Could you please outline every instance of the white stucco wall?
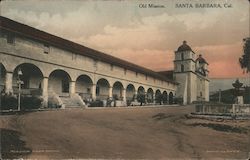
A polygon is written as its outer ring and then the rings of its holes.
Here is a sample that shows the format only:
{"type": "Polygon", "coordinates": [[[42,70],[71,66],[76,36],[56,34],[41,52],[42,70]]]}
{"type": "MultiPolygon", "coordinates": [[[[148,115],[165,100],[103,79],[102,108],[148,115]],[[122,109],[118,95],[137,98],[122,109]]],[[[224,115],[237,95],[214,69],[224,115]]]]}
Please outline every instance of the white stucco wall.
{"type": "Polygon", "coordinates": [[[196,68],[195,59],[197,58],[194,52],[190,51],[185,51],[183,52],[175,52],[175,56],[174,67],[175,65],[174,76],[175,80],[180,84],[177,89],[177,97],[183,97],[183,102],[184,104],[188,103],[192,103],[194,101],[200,100],[204,100],[208,101],[209,99],[209,87],[208,89],[209,82],[208,78],[203,76],[196,73],[196,68]],[[184,65],[184,70],[182,73],[181,69],[181,65],[184,65]],[[182,53],[183,55],[183,60],[182,57],[182,53]],[[202,97],[199,96],[202,95],[202,97]]]}
{"type": "MultiPolygon", "coordinates": [[[[174,84],[160,80],[156,78],[147,75],[147,76],[141,73],[137,73],[137,77],[135,71],[127,70],[125,75],[124,68],[114,65],[112,71],[110,64],[101,61],[97,61],[97,69],[95,66],[95,61],[91,58],[80,55],[77,55],[71,52],[52,46],[49,47],[49,54],[44,53],[44,44],[33,40],[22,37],[15,37],[15,44],[8,44],[6,40],[6,35],[3,34],[0,38],[0,49],[1,63],[3,64],[7,71],[11,72],[15,69],[17,65],[24,63],[30,63],[36,65],[42,72],[44,77],[48,77],[53,70],[57,69],[61,69],[65,71],[69,74],[72,81],[76,80],[79,75],[85,74],[91,77],[96,84],[98,77],[102,77],[108,80],[113,81],[118,80],[122,82],[124,86],[129,83],[132,83],[136,86],[142,85],[146,88],[150,87],[159,89],[169,91],[175,92],[177,86],[174,84]]],[[[52,80],[50,86],[54,85],[58,87],[62,84],[56,82],[52,80]]],[[[33,83],[30,84],[33,86],[33,83]]]]}

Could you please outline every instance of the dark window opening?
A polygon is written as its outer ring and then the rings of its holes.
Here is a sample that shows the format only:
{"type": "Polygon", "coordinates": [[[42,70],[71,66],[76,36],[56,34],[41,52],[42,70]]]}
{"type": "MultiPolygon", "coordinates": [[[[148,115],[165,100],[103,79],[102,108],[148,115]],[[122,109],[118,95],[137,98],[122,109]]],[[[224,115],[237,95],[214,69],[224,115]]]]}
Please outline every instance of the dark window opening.
{"type": "Polygon", "coordinates": [[[7,43],[12,44],[14,44],[15,40],[15,39],[14,35],[9,33],[8,35],[7,33],[7,43]]]}
{"type": "Polygon", "coordinates": [[[184,72],[184,65],[181,65],[181,72],[184,72]]]}
{"type": "Polygon", "coordinates": [[[184,53],[181,53],[181,59],[184,60],[184,53]]]}

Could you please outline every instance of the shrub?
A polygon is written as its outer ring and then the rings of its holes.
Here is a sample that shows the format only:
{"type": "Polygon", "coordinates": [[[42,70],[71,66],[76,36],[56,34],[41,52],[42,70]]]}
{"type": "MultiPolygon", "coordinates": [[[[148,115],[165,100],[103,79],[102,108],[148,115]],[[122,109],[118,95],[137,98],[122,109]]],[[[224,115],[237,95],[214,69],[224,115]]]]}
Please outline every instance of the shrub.
{"type": "Polygon", "coordinates": [[[42,99],[38,97],[32,96],[22,96],[21,99],[21,108],[22,110],[29,109],[36,109],[40,108],[42,101],[42,99]]]}
{"type": "MultiPolygon", "coordinates": [[[[21,110],[30,109],[37,109],[41,106],[42,100],[41,98],[32,96],[21,96],[21,110]]],[[[18,109],[18,100],[16,96],[12,95],[4,94],[6,95],[1,95],[1,110],[8,110],[12,109],[14,110],[18,109]]]]}
{"type": "Polygon", "coordinates": [[[156,95],[155,99],[156,103],[161,104],[162,104],[162,98],[163,100],[162,94],[158,94],[160,95],[156,95]]]}
{"type": "Polygon", "coordinates": [[[1,110],[4,110],[17,109],[17,104],[18,102],[16,97],[12,95],[11,95],[3,94],[5,95],[1,95],[1,102],[0,104],[1,110]]]}
{"type": "Polygon", "coordinates": [[[138,94],[137,97],[137,101],[141,103],[142,106],[142,103],[145,103],[145,94],[138,94]]]}
{"type": "Polygon", "coordinates": [[[90,107],[103,107],[104,105],[102,101],[100,100],[95,100],[97,101],[90,102],[89,108],[90,107]]]}
{"type": "Polygon", "coordinates": [[[181,105],[183,104],[183,97],[176,97],[175,99],[174,97],[174,102],[181,105]]]}

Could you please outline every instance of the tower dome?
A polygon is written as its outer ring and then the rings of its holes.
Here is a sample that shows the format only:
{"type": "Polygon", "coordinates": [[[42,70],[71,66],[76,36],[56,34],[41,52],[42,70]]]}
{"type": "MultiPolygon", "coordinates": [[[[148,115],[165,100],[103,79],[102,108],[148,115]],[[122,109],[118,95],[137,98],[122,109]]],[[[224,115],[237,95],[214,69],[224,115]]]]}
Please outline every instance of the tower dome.
{"type": "Polygon", "coordinates": [[[180,47],[179,46],[177,50],[178,52],[187,51],[192,51],[191,47],[188,45],[187,46],[187,42],[184,40],[182,45],[180,47]]]}
{"type": "Polygon", "coordinates": [[[201,54],[200,54],[198,58],[196,59],[196,63],[198,61],[200,63],[204,63],[208,64],[206,60],[203,58],[201,54]]]}

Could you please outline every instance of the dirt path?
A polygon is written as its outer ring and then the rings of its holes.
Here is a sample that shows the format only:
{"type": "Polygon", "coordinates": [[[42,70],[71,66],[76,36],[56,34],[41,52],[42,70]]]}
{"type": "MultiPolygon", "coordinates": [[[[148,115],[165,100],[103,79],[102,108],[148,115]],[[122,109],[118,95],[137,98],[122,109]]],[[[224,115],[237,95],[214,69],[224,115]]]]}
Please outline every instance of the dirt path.
{"type": "Polygon", "coordinates": [[[127,109],[123,108],[117,109],[87,109],[89,110],[78,109],[36,112],[19,115],[5,115],[0,117],[1,134],[1,139],[5,152],[4,156],[8,158],[16,158],[18,157],[35,159],[74,158],[92,158],[117,159],[121,158],[130,159],[148,159],[201,158],[247,158],[250,148],[249,136],[250,126],[249,122],[245,121],[212,121],[197,119],[190,119],[185,115],[191,112],[193,108],[189,107],[171,107],[141,108],[127,109]]]}

